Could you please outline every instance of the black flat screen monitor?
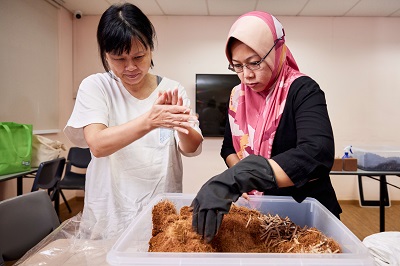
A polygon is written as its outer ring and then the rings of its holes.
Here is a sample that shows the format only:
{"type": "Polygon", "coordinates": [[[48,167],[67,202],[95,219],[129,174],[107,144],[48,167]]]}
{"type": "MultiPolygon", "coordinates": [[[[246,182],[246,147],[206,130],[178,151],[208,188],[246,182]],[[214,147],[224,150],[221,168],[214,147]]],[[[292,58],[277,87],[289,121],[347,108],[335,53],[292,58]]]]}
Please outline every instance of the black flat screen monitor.
{"type": "Polygon", "coordinates": [[[220,137],[224,135],[225,127],[227,116],[228,104],[231,91],[236,85],[240,84],[240,80],[236,74],[196,74],[196,111],[199,117],[200,127],[204,137],[220,137]]]}

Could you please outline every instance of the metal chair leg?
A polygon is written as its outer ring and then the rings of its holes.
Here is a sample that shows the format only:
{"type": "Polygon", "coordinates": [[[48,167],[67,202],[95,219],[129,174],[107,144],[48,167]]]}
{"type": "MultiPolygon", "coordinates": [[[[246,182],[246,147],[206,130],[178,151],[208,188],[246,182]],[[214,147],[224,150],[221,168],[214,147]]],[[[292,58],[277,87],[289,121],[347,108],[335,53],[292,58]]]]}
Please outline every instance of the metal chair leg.
{"type": "Polygon", "coordinates": [[[72,211],[69,205],[67,200],[66,199],[66,198],[61,189],[60,188],[59,192],[61,195],[64,201],[65,205],[66,205],[68,210],[69,210],[69,213],[73,212],[72,211]]]}

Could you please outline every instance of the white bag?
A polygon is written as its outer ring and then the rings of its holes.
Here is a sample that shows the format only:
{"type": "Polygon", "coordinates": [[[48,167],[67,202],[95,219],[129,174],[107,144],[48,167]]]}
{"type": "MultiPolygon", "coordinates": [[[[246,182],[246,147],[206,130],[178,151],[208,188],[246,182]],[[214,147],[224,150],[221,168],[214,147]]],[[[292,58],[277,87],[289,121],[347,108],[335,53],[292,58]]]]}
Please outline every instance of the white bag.
{"type": "Polygon", "coordinates": [[[47,161],[55,159],[59,157],[61,153],[61,150],[66,150],[64,144],[59,141],[50,139],[47,138],[39,135],[33,135],[32,140],[32,155],[31,166],[33,167],[37,167],[39,166],[41,162],[47,161]]]}
{"type": "Polygon", "coordinates": [[[392,231],[388,231],[386,232],[382,232],[373,234],[364,238],[363,243],[367,247],[374,258],[377,265],[400,265],[400,232],[392,231]]]}

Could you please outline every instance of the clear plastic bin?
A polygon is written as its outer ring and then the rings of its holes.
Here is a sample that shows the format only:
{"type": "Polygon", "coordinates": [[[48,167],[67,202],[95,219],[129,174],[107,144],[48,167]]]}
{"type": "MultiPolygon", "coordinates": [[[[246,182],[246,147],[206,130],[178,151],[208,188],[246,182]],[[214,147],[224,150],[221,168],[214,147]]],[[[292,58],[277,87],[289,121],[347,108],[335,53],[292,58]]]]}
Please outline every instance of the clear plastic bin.
{"type": "Polygon", "coordinates": [[[400,171],[400,147],[385,146],[375,147],[367,147],[369,146],[361,147],[354,147],[354,145],[352,149],[353,153],[353,157],[357,159],[357,164],[359,169],[370,171],[400,171]]]}
{"type": "MultiPolygon", "coordinates": [[[[176,193],[178,194],[165,194],[154,199],[132,223],[114,245],[107,255],[107,262],[112,265],[222,265],[226,266],[239,265],[319,265],[374,265],[374,261],[368,250],[356,236],[339,220],[315,199],[308,198],[299,204],[290,197],[266,196],[252,196],[251,201],[255,203],[259,211],[265,214],[277,214],[282,217],[288,216],[293,222],[300,226],[316,227],[327,236],[333,238],[340,244],[343,253],[337,254],[311,254],[287,253],[283,254],[273,253],[181,253],[147,252],[152,232],[152,207],[161,200],[168,199],[176,205],[177,210],[184,206],[190,205],[195,195],[176,193]]],[[[236,204],[251,208],[246,200],[240,198],[236,204]]]]}

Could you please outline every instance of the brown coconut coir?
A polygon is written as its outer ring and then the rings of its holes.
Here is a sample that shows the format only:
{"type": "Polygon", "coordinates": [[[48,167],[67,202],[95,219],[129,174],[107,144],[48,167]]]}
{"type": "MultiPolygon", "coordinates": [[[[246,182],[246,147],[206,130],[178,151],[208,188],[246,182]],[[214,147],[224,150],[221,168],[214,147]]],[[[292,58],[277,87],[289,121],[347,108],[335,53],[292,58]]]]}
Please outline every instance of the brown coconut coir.
{"type": "Polygon", "coordinates": [[[316,228],[299,227],[288,218],[283,219],[277,215],[265,215],[256,210],[252,210],[245,207],[240,207],[233,204],[229,213],[224,216],[220,229],[214,239],[209,243],[205,243],[203,239],[196,233],[192,229],[192,214],[189,206],[182,207],[179,214],[172,202],[166,200],[160,202],[153,207],[152,214],[153,225],[152,236],[149,242],[149,252],[226,252],[249,253],[341,253],[340,245],[333,239],[325,236],[316,228]]]}

